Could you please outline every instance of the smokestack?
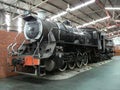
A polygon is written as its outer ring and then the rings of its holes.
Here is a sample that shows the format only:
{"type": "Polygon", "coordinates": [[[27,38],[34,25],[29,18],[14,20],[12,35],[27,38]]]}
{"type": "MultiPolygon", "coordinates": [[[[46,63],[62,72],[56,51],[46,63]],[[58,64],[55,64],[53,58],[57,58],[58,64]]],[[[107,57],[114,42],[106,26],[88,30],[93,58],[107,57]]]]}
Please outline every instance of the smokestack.
{"type": "Polygon", "coordinates": [[[43,20],[47,19],[46,18],[46,12],[42,10],[41,10],[37,12],[38,16],[38,18],[39,18],[43,20]]]}

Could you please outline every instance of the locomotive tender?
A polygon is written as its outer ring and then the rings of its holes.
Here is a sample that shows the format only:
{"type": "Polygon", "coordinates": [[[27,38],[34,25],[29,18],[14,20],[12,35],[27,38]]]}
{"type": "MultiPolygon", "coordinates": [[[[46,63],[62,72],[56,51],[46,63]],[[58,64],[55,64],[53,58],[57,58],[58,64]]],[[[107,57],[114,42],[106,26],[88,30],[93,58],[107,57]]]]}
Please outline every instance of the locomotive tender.
{"type": "Polygon", "coordinates": [[[84,65],[87,65],[88,62],[93,62],[102,60],[101,55],[104,51],[105,53],[105,36],[99,31],[94,28],[85,28],[77,29],[71,26],[69,22],[63,22],[65,23],[58,22],[54,22],[43,20],[39,19],[41,18],[30,16],[28,16],[24,18],[25,22],[24,31],[24,35],[27,41],[30,41],[27,43],[22,43],[15,53],[13,50],[12,53],[12,64],[14,67],[14,71],[19,73],[33,75],[42,76],[46,74],[46,71],[50,71],[49,72],[56,70],[65,71],[68,67],[69,69],[73,69],[77,66],[79,68],[80,68],[84,65]]]}

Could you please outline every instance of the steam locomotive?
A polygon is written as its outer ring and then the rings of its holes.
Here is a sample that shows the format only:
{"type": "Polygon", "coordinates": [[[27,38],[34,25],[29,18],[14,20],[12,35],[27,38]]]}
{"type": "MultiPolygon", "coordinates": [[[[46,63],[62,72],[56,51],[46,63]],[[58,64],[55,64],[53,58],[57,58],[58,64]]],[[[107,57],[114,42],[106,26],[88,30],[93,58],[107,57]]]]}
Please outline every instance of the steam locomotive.
{"type": "Polygon", "coordinates": [[[14,67],[14,71],[18,73],[32,75],[42,76],[46,74],[46,72],[50,72],[55,70],[64,71],[68,68],[70,69],[74,69],[76,67],[80,68],[84,65],[86,65],[90,62],[95,62],[103,60],[102,56],[108,55],[109,56],[106,52],[106,50],[109,51],[106,49],[105,40],[105,35],[101,32],[97,30],[94,28],[85,28],[77,29],[71,26],[70,22],[67,21],[62,23],[60,22],[53,22],[45,20],[41,20],[40,18],[32,16],[28,16],[23,18],[25,20],[24,33],[24,34],[26,41],[29,41],[27,43],[23,42],[17,50],[15,53],[12,49],[12,64],[14,67]]]}

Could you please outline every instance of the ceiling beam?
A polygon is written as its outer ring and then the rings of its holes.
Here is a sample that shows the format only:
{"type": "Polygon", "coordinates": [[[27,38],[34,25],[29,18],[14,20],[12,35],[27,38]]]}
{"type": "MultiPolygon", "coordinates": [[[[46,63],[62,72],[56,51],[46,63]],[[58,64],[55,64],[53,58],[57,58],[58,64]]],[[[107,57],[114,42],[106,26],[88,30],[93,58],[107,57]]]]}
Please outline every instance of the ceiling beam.
{"type": "MultiPolygon", "coordinates": [[[[105,4],[102,4],[104,3],[100,0],[96,0],[96,4],[102,9],[103,9],[105,13],[107,16],[111,16],[111,13],[107,10],[105,10],[105,4]]],[[[106,21],[105,24],[107,26],[109,26],[110,22],[111,21],[106,21]]]]}
{"type": "MultiPolygon", "coordinates": [[[[5,3],[7,2],[0,1],[0,3],[14,8],[24,11],[29,11],[27,10],[22,8],[11,4],[5,3]]],[[[37,13],[33,12],[31,13],[35,14],[37,13]]]]}
{"type": "MultiPolygon", "coordinates": [[[[84,12],[80,10],[77,10],[81,13],[82,13],[88,17],[93,20],[93,18],[84,12]]],[[[71,5],[69,6],[73,6],[67,1],[63,0],[65,3],[71,5]]]]}
{"type": "MultiPolygon", "coordinates": [[[[21,0],[19,1],[29,5],[33,6],[37,6],[36,5],[24,0],[21,0]]],[[[50,11],[39,6],[36,7],[39,9],[41,9],[48,12],[53,14],[54,13],[50,11]]]]}
{"type": "MultiPolygon", "coordinates": [[[[108,1],[113,8],[114,6],[111,1],[112,0],[108,0],[108,1]]],[[[113,11],[117,14],[115,15],[120,15],[116,12],[118,11],[113,11]]]]}
{"type": "MultiPolygon", "coordinates": [[[[94,9],[89,6],[87,7],[92,11],[94,11],[97,16],[101,18],[102,18],[102,16],[96,12],[95,11],[94,9]]],[[[85,3],[85,1],[83,0],[79,0],[83,3],[85,3]]],[[[105,27],[104,23],[103,25],[101,22],[100,25],[101,23],[103,27],[104,26],[105,27]]]]}
{"type": "MultiPolygon", "coordinates": [[[[48,2],[46,3],[57,8],[58,9],[65,11],[65,10],[58,6],[52,3],[48,2]]],[[[88,22],[82,18],[79,17],[70,12],[68,13],[72,15],[75,17],[80,20],[85,21],[83,22],[88,22]]]]}
{"type": "Polygon", "coordinates": [[[103,2],[99,0],[96,0],[96,3],[99,7],[105,11],[105,14],[109,15],[110,17],[111,15],[111,13],[107,10],[105,10],[105,4],[103,4],[103,2]]]}
{"type": "MultiPolygon", "coordinates": [[[[39,6],[36,8],[43,10],[52,14],[56,14],[54,12],[50,11],[39,6]]],[[[26,4],[28,4],[32,6],[36,6],[36,5],[24,0],[19,0],[22,2],[26,4]]],[[[63,18],[68,19],[72,22],[78,24],[78,25],[82,23],[79,23],[75,21],[70,19],[63,16],[62,15],[63,18]]]]}
{"type": "MultiPolygon", "coordinates": [[[[101,18],[102,18],[102,16],[96,12],[94,13],[101,18]]],[[[91,11],[95,11],[96,10],[92,9],[89,5],[88,7],[91,11]]],[[[79,0],[84,3],[86,1],[83,0],[79,0]]]]}
{"type": "MultiPolygon", "coordinates": [[[[82,13],[86,16],[90,18],[92,20],[94,20],[94,18],[93,18],[84,12],[80,10],[77,10],[82,13]]],[[[71,6],[74,6],[68,2],[69,1],[64,0],[63,1],[71,6]]],[[[104,28],[104,25],[100,23],[98,24],[102,25],[104,28]]],[[[84,1],[79,0],[82,2],[84,1]]]]}

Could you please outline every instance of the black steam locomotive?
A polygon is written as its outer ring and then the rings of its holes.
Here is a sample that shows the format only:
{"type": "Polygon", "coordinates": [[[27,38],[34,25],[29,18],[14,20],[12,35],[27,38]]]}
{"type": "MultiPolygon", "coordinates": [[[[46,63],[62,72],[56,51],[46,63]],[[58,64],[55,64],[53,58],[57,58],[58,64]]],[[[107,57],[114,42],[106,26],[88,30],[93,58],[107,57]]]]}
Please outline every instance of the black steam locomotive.
{"type": "Polygon", "coordinates": [[[104,57],[104,56],[109,54],[106,53],[105,36],[102,32],[99,31],[94,28],[85,28],[77,29],[71,26],[69,22],[67,21],[62,23],[60,22],[54,22],[43,20],[39,19],[41,18],[30,16],[28,16],[24,18],[25,22],[26,22],[24,28],[24,35],[27,41],[30,41],[27,43],[22,43],[15,53],[13,50],[12,52],[12,56],[13,56],[12,60],[12,64],[14,67],[14,71],[19,73],[33,75],[41,76],[46,74],[46,71],[52,71],[56,70],[65,71],[68,67],[69,69],[73,69],[77,66],[79,68],[80,68],[84,65],[87,65],[89,61],[90,62],[94,62],[103,60],[104,59],[100,57],[104,57]]]}

